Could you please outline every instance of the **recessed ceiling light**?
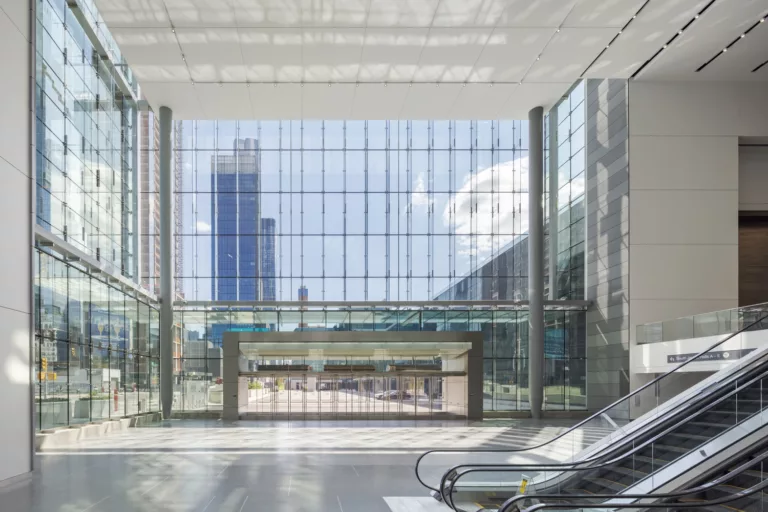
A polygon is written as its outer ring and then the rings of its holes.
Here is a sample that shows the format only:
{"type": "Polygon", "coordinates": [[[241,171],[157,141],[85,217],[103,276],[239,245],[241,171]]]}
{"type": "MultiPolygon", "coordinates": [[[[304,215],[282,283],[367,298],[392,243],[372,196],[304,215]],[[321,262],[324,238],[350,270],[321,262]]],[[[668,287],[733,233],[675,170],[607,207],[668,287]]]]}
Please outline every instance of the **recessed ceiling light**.
{"type": "Polygon", "coordinates": [[[329,87],[331,87],[331,83],[329,81],[328,86],[329,87]]]}
{"type": "Polygon", "coordinates": [[[277,82],[273,83],[273,87],[277,87],[277,83],[275,83],[277,82]]]}
{"type": "Polygon", "coordinates": [[[760,20],[760,23],[764,23],[765,22],[765,18],[764,18],[760,20]]]}
{"type": "Polygon", "coordinates": [[[636,15],[633,15],[632,19],[636,19],[636,15]]]}
{"type": "Polygon", "coordinates": [[[725,48],[721,51],[726,52],[727,52],[727,48],[725,48]]]}
{"type": "Polygon", "coordinates": [[[621,30],[617,33],[620,35],[624,32],[621,30]]]}
{"type": "Polygon", "coordinates": [[[463,85],[463,87],[466,87],[467,83],[465,82],[463,85]]]}
{"type": "Polygon", "coordinates": [[[683,33],[683,32],[681,29],[679,32],[678,30],[678,35],[682,35],[683,33]]]}
{"type": "Polygon", "coordinates": [[[561,30],[560,28],[559,28],[555,31],[559,33],[561,30]]]}
{"type": "Polygon", "coordinates": [[[384,82],[383,86],[384,84],[384,87],[387,87],[387,82],[384,82]]]}
{"type": "Polygon", "coordinates": [[[409,83],[409,87],[412,87],[413,84],[411,83],[413,82],[409,83]]]}
{"type": "Polygon", "coordinates": [[[665,46],[664,44],[662,48],[664,49],[668,48],[667,47],[666,43],[665,46]]]}
{"type": "Polygon", "coordinates": [[[699,17],[698,13],[697,15],[695,15],[694,19],[698,19],[699,17]]]}
{"type": "Polygon", "coordinates": [[[746,34],[742,34],[740,37],[740,38],[744,38],[746,34]]]}
{"type": "Polygon", "coordinates": [[[537,59],[535,60],[539,61],[540,60],[540,56],[537,56],[537,59]]]}
{"type": "Polygon", "coordinates": [[[176,34],[175,33],[175,28],[172,28],[172,33],[176,34]]]}
{"type": "Polygon", "coordinates": [[[250,83],[246,82],[246,87],[249,88],[250,87],[250,83]]]}

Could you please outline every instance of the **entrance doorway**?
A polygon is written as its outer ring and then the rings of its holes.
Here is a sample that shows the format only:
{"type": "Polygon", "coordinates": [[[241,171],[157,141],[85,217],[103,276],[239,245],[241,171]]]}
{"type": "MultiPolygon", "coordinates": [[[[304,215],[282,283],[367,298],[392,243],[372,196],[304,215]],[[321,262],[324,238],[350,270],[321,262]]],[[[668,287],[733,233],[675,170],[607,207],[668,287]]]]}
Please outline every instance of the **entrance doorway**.
{"type": "Polygon", "coordinates": [[[456,397],[455,404],[451,403],[444,381],[444,375],[434,373],[414,374],[394,374],[385,372],[333,374],[323,372],[309,373],[269,373],[255,372],[241,375],[249,381],[247,407],[240,414],[248,418],[275,419],[361,419],[434,418],[454,415],[461,399],[456,397]]]}

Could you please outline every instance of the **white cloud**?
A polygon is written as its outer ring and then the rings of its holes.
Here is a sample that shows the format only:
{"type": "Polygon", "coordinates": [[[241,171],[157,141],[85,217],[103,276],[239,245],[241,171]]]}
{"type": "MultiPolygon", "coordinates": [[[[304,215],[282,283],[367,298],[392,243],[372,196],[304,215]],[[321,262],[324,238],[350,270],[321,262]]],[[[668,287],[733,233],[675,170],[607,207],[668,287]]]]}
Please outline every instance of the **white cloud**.
{"type": "Polygon", "coordinates": [[[424,179],[424,174],[423,172],[418,175],[414,188],[411,193],[410,203],[405,206],[406,212],[409,207],[426,207],[430,205],[431,201],[428,195],[424,179]]]}
{"type": "Polygon", "coordinates": [[[527,192],[528,174],[528,159],[525,157],[491,166],[467,177],[459,190],[447,203],[443,213],[443,224],[456,233],[460,254],[475,254],[480,260],[491,255],[493,249],[499,249],[511,241],[517,235],[527,232],[528,224],[528,196],[527,192]]]}
{"type": "Polygon", "coordinates": [[[199,233],[210,233],[211,231],[211,225],[206,222],[197,220],[196,225],[196,231],[199,233]]]}

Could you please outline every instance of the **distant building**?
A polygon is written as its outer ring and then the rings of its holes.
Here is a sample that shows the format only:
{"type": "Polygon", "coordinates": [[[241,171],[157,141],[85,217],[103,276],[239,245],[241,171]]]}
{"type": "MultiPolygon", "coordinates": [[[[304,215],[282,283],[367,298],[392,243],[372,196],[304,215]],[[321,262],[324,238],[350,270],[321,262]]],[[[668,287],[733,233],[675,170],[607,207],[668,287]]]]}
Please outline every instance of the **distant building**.
{"type": "Polygon", "coordinates": [[[250,138],[235,140],[232,154],[218,154],[211,157],[211,199],[212,237],[215,241],[212,246],[212,300],[254,301],[260,299],[261,255],[259,235],[261,224],[259,203],[260,179],[258,140],[250,138]]]}
{"type": "Polygon", "coordinates": [[[268,301],[276,301],[276,283],[275,279],[276,275],[275,257],[276,237],[276,222],[274,218],[262,218],[260,238],[261,246],[261,300],[268,301]]]}

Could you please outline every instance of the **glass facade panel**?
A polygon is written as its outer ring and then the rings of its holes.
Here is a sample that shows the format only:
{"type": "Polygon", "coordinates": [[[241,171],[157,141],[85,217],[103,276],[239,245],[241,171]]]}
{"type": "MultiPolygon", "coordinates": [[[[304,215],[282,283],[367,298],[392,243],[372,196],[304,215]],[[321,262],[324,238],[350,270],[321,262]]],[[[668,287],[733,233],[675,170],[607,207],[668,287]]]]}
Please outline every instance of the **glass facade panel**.
{"type": "Polygon", "coordinates": [[[35,372],[37,429],[45,429],[159,410],[159,352],[153,351],[159,331],[157,305],[115,287],[52,252],[34,249],[36,276],[33,284],[36,316],[35,335],[35,372]]]}

